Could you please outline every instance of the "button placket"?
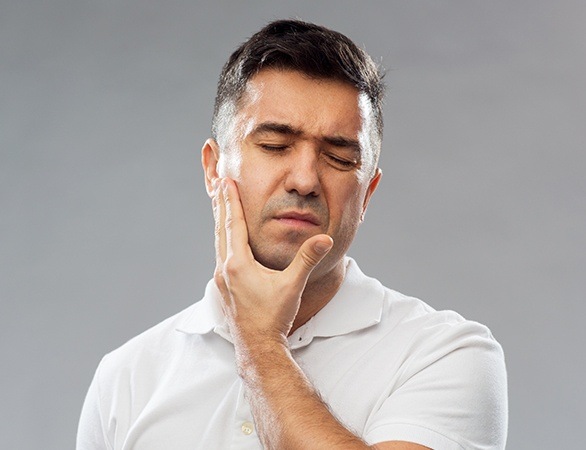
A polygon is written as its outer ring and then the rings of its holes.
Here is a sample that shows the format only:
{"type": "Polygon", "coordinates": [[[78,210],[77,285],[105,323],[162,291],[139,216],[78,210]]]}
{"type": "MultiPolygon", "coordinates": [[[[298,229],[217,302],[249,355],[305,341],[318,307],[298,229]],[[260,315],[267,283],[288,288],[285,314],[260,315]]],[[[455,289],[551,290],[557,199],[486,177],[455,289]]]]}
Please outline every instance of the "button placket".
{"type": "Polygon", "coordinates": [[[293,350],[303,347],[307,345],[312,341],[313,337],[313,317],[308,322],[295,331],[289,338],[290,347],[293,350]]]}
{"type": "Polygon", "coordinates": [[[252,422],[246,421],[242,423],[241,428],[242,433],[248,436],[254,432],[254,425],[252,422]]]}
{"type": "Polygon", "coordinates": [[[245,397],[245,387],[241,380],[240,385],[234,420],[235,434],[234,432],[231,449],[252,449],[261,448],[260,443],[257,437],[252,415],[248,402],[245,397]]]}

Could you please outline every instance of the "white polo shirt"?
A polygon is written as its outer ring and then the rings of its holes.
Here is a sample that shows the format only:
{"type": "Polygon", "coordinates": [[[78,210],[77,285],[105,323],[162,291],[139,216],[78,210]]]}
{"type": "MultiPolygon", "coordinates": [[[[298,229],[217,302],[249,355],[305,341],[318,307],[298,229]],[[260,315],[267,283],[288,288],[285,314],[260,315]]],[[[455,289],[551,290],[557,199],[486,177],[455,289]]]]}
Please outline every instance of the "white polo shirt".
{"type": "MultiPolygon", "coordinates": [[[[339,292],[318,314],[289,337],[293,356],[334,413],[345,426],[371,444],[391,440],[410,441],[436,449],[502,449],[505,445],[507,426],[507,395],[505,366],[502,350],[487,328],[449,311],[436,311],[421,301],[385,288],[376,280],[365,276],[352,259],[347,258],[347,273],[339,292]]],[[[77,450],[103,449],[186,450],[261,449],[242,383],[236,372],[234,350],[219,304],[220,292],[211,280],[202,300],[136,337],[103,358],[89,389],[81,415],[77,439],[77,450]]]]}

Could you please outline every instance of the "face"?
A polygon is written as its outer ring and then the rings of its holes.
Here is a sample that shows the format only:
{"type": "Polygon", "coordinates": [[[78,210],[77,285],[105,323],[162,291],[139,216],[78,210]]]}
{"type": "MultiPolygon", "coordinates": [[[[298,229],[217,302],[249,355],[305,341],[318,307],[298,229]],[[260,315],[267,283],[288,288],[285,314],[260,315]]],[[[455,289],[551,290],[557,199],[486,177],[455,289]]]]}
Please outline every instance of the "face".
{"type": "Polygon", "coordinates": [[[314,271],[312,277],[327,273],[340,264],[354,237],[369,200],[380,179],[380,171],[374,169],[374,149],[369,138],[374,125],[369,105],[354,87],[343,82],[310,78],[296,71],[265,69],[250,80],[220,148],[214,141],[208,140],[203,150],[204,167],[209,192],[212,179],[217,176],[233,178],[238,186],[248,228],[250,246],[256,259],[263,265],[278,270],[286,268],[292,260],[302,243],[311,236],[322,233],[330,235],[335,243],[332,250],[314,271]]]}

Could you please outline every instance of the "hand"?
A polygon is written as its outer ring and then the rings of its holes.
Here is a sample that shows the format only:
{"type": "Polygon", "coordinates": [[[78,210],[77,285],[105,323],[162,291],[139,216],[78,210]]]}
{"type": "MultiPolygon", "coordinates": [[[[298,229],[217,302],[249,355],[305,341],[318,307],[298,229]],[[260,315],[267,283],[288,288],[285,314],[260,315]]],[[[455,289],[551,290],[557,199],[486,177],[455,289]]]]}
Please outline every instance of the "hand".
{"type": "Polygon", "coordinates": [[[228,178],[215,179],[212,202],[214,211],[215,227],[216,266],[214,278],[223,298],[223,308],[233,339],[238,340],[275,338],[282,341],[288,336],[300,306],[301,296],[311,272],[332,247],[333,241],[330,236],[323,234],[312,236],[303,243],[290,265],[283,271],[271,270],[255,260],[248,242],[248,231],[237,187],[234,181],[228,178]]]}

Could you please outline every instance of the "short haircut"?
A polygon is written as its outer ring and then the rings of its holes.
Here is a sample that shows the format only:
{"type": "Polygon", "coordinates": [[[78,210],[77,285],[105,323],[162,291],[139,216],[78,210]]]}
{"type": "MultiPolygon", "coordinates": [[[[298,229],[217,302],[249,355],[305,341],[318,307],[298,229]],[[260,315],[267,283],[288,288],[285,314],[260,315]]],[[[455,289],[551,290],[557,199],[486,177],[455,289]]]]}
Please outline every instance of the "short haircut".
{"type": "Polygon", "coordinates": [[[278,20],[268,24],[235,50],[223,68],[219,79],[212,123],[212,136],[218,141],[229,120],[237,111],[237,106],[246,88],[248,81],[263,69],[294,70],[318,79],[332,79],[347,83],[353,86],[368,99],[372,110],[376,131],[374,146],[376,164],[382,140],[383,126],[383,105],[384,91],[383,74],[367,53],[358,47],[345,35],[321,26],[297,20],[278,20]]]}

